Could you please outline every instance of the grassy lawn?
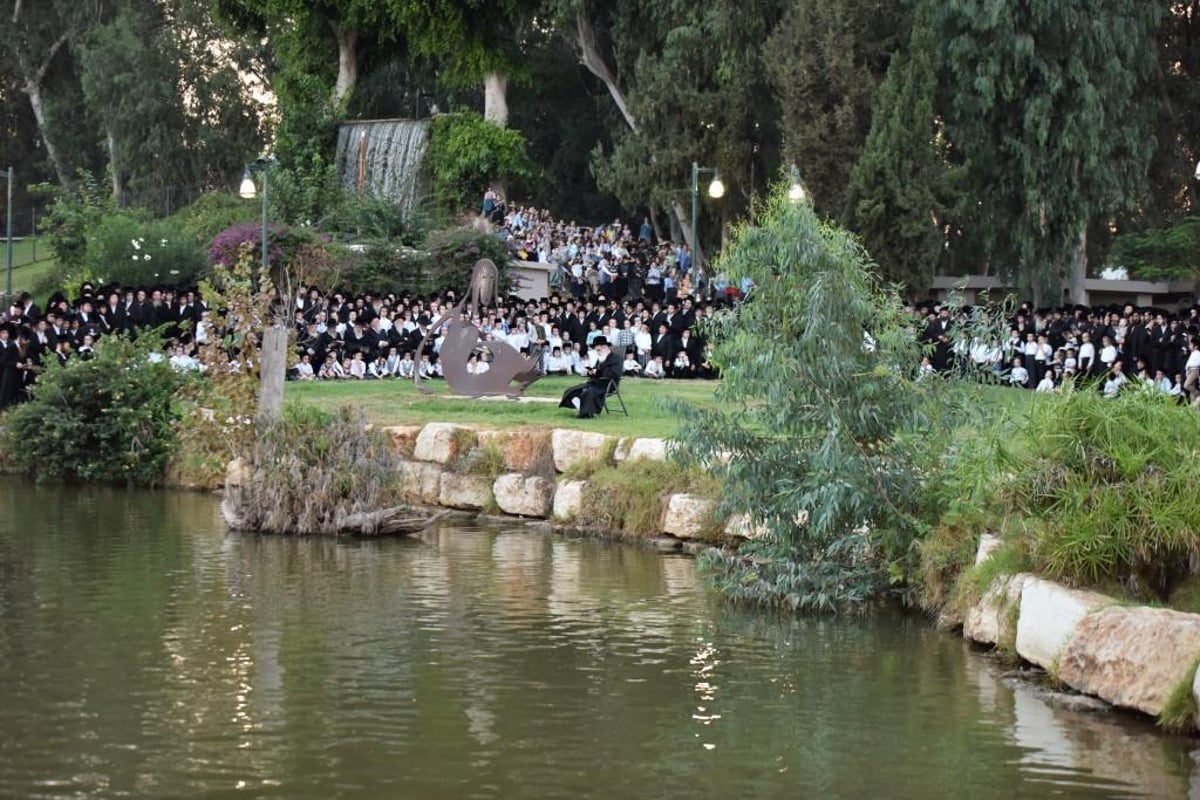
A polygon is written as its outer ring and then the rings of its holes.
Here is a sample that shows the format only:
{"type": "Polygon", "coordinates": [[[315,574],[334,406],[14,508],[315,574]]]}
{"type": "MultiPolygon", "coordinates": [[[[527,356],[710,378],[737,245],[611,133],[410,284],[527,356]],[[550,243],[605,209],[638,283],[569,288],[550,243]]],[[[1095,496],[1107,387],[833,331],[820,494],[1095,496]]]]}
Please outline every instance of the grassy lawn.
{"type": "MultiPolygon", "coordinates": [[[[52,251],[47,241],[36,241],[30,237],[18,240],[14,237],[13,250],[13,284],[14,292],[31,291],[53,268],[55,264],[52,251]]],[[[7,266],[7,249],[5,241],[0,237],[0,281],[5,280],[3,274],[7,266]]],[[[4,286],[0,285],[0,291],[4,286]]]]}
{"type": "Polygon", "coordinates": [[[670,397],[698,404],[712,404],[716,381],[655,381],[630,378],[621,383],[621,393],[629,410],[629,417],[620,414],[618,403],[612,402],[617,412],[586,420],[576,418],[574,410],[557,408],[557,401],[566,388],[580,382],[578,378],[549,377],[532,384],[525,397],[549,399],[554,402],[516,402],[505,399],[457,399],[452,397],[444,381],[423,382],[423,387],[433,389],[434,395],[420,395],[409,380],[287,383],[286,401],[303,403],[330,410],[346,405],[362,409],[375,425],[422,424],[435,421],[474,424],[494,428],[506,428],[523,426],[572,428],[595,431],[617,436],[670,437],[678,429],[678,418],[661,407],[660,398],[670,397]]]}

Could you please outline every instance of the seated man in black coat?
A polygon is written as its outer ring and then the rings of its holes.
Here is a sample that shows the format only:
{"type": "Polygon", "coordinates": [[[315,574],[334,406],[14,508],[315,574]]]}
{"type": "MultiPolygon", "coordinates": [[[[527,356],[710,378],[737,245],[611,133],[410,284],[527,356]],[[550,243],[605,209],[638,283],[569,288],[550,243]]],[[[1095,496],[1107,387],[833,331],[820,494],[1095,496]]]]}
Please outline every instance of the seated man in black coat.
{"type": "Polygon", "coordinates": [[[596,349],[598,357],[595,366],[587,370],[588,382],[571,387],[564,393],[559,407],[577,409],[579,418],[591,418],[602,410],[610,379],[619,380],[623,372],[623,363],[621,358],[613,352],[605,337],[601,336],[595,338],[592,346],[596,349]]]}

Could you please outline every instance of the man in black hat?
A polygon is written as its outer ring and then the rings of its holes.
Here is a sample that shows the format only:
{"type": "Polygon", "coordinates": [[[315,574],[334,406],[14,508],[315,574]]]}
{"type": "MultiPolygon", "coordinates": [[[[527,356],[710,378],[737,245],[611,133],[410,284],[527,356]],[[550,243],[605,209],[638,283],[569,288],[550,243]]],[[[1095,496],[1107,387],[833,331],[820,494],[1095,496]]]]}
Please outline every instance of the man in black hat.
{"type": "Polygon", "coordinates": [[[623,361],[611,348],[606,338],[601,336],[594,338],[592,346],[596,350],[597,356],[595,366],[587,370],[588,382],[574,386],[564,392],[559,407],[577,409],[579,418],[592,418],[602,410],[610,380],[619,380],[623,373],[623,361]]]}
{"type": "Polygon", "coordinates": [[[9,323],[0,324],[0,410],[15,403],[19,387],[19,377],[18,366],[20,359],[16,342],[12,338],[15,326],[9,323]]]}

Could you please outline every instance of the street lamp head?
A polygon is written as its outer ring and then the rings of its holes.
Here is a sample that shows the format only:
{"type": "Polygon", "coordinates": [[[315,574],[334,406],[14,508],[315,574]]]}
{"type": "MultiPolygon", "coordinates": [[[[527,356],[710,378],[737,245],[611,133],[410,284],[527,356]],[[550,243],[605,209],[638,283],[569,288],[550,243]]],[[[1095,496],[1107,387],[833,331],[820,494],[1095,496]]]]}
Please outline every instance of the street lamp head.
{"type": "Polygon", "coordinates": [[[806,201],[808,196],[800,177],[798,168],[794,165],[790,169],[791,182],[788,191],[788,197],[790,201],[797,203],[806,201]]]}
{"type": "Polygon", "coordinates": [[[239,189],[239,195],[245,199],[254,199],[257,195],[257,190],[256,185],[249,168],[246,168],[239,189]]]}
{"type": "Polygon", "coordinates": [[[708,188],[708,193],[711,198],[716,199],[720,199],[725,194],[725,188],[723,183],[720,178],[718,171],[714,170],[714,177],[708,188]]]}

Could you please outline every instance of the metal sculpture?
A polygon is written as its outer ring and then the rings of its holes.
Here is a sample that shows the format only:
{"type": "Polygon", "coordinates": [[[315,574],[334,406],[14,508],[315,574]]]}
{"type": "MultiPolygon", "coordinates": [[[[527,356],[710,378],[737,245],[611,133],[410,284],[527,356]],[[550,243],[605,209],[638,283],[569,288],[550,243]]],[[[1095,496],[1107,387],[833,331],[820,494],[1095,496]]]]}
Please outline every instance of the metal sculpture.
{"type": "MultiPolygon", "coordinates": [[[[481,348],[482,338],[479,329],[469,321],[482,308],[498,305],[499,270],[491,259],[480,259],[473,267],[468,291],[461,301],[437,319],[422,339],[415,356],[418,363],[431,336],[445,325],[438,358],[448,385],[457,394],[471,397],[500,396],[517,397],[542,375],[535,361],[519,352],[506,342],[496,341],[486,342],[486,348],[493,357],[488,370],[482,373],[467,372],[468,357],[481,348]]],[[[419,369],[413,377],[417,390],[427,395],[432,393],[421,386],[419,369]]]]}

